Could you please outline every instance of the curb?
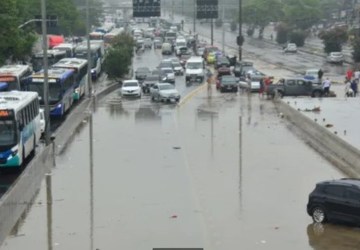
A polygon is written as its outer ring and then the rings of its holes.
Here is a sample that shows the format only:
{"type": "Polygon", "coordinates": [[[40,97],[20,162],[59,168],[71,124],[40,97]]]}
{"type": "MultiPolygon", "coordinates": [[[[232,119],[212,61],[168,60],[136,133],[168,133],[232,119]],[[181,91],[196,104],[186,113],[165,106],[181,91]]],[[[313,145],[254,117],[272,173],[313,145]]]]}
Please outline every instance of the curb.
{"type": "Polygon", "coordinates": [[[274,100],[277,110],[282,113],[283,116],[293,124],[297,132],[301,134],[301,138],[310,146],[327,160],[337,167],[341,171],[350,177],[360,178],[360,150],[345,141],[318,124],[314,121],[288,105],[282,100],[274,100]]]}

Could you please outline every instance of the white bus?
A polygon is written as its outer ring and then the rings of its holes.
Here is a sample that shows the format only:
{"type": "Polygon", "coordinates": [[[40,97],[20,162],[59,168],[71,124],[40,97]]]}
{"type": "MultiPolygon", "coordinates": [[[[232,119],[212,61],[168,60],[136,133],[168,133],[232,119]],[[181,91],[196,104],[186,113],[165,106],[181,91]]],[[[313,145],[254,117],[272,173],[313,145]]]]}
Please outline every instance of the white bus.
{"type": "Polygon", "coordinates": [[[66,52],[66,56],[67,58],[74,57],[75,55],[75,51],[76,45],[72,43],[63,43],[58,45],[52,48],[56,50],[64,51],[66,52]]]}
{"type": "MultiPolygon", "coordinates": [[[[49,49],[51,50],[47,50],[48,64],[48,66],[50,66],[54,64],[60,60],[66,57],[66,51],[53,49],[49,49]]],[[[42,70],[44,65],[43,64],[43,60],[44,56],[43,52],[39,52],[41,53],[37,53],[32,56],[31,61],[33,69],[34,72],[38,72],[42,70]]]]}
{"type": "MultiPolygon", "coordinates": [[[[103,41],[93,40],[92,40],[90,44],[90,53],[91,53],[90,57],[91,71],[92,79],[96,79],[100,76],[104,59],[105,52],[104,48],[104,44],[103,41]]],[[[78,58],[83,59],[87,59],[87,44],[86,42],[81,44],[75,49],[75,57],[78,58]]]]}
{"type": "Polygon", "coordinates": [[[110,46],[112,43],[115,37],[119,35],[125,31],[124,28],[116,28],[114,29],[110,32],[104,35],[104,39],[105,47],[110,46]]]}
{"type": "Polygon", "coordinates": [[[72,58],[64,58],[57,63],[52,66],[52,68],[61,68],[70,69],[74,70],[75,74],[75,82],[74,97],[74,101],[77,101],[81,99],[85,94],[86,90],[88,86],[87,76],[87,71],[88,63],[86,59],[72,58]]]}
{"type": "Polygon", "coordinates": [[[27,79],[32,73],[30,66],[26,65],[5,65],[0,68],[0,92],[2,92],[14,90],[24,90],[26,83],[27,79]]]}
{"type": "Polygon", "coordinates": [[[38,93],[32,92],[9,91],[0,93],[0,168],[17,168],[22,166],[27,157],[35,154],[36,146],[38,144],[41,134],[38,93]]]}
{"type": "Polygon", "coordinates": [[[104,36],[104,33],[103,32],[99,32],[93,31],[95,32],[91,32],[89,35],[90,40],[103,40],[104,36]]]}

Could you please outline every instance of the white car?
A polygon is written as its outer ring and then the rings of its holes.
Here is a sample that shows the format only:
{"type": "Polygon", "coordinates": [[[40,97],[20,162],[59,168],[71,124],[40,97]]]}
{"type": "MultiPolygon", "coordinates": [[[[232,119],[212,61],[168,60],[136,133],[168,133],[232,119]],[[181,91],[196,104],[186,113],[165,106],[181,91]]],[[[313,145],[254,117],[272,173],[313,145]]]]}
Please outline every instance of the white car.
{"type": "Polygon", "coordinates": [[[297,45],[294,43],[289,43],[284,49],[284,53],[296,53],[297,51],[297,45]]]}
{"type": "Polygon", "coordinates": [[[181,62],[172,62],[173,68],[176,76],[177,75],[182,75],[184,74],[184,70],[181,64],[179,63],[181,62]]]}
{"type": "Polygon", "coordinates": [[[160,68],[161,74],[161,76],[165,77],[167,82],[171,82],[169,83],[175,84],[175,73],[173,68],[167,67],[165,68],[160,68]]]}
{"type": "Polygon", "coordinates": [[[328,55],[327,60],[327,62],[331,63],[335,63],[342,64],[344,61],[344,57],[342,53],[340,52],[332,52],[328,55]]]}
{"type": "Polygon", "coordinates": [[[121,90],[120,88],[120,93],[122,97],[127,97],[125,96],[132,97],[137,97],[141,98],[141,87],[138,81],[139,80],[125,80],[122,85],[121,90]]]}
{"type": "Polygon", "coordinates": [[[158,83],[154,85],[153,85],[150,90],[151,98],[152,101],[171,102],[179,102],[180,100],[180,95],[173,84],[167,83],[158,83]]]}

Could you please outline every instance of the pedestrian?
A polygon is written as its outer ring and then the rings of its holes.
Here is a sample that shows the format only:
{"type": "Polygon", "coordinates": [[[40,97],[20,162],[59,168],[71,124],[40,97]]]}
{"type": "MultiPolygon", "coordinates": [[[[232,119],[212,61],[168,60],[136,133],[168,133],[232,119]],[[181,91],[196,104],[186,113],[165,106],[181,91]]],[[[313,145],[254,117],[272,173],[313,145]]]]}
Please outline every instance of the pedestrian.
{"type": "Polygon", "coordinates": [[[320,68],[318,72],[318,82],[321,83],[322,81],[323,74],[324,74],[321,68],[320,68]]]}
{"type": "Polygon", "coordinates": [[[246,80],[249,94],[251,91],[251,81],[252,83],[251,79],[251,75],[249,74],[247,74],[246,80]]]}
{"type": "Polygon", "coordinates": [[[261,78],[259,82],[260,87],[259,90],[259,97],[263,97],[264,95],[264,82],[265,78],[261,78]]]}
{"type": "Polygon", "coordinates": [[[327,79],[322,83],[323,92],[324,96],[328,97],[330,93],[331,80],[330,82],[329,78],[325,78],[327,79]]]}
{"type": "Polygon", "coordinates": [[[358,80],[359,82],[360,78],[360,71],[358,68],[358,70],[354,72],[354,78],[358,80]]]}
{"type": "Polygon", "coordinates": [[[273,35],[272,32],[270,36],[272,42],[273,39],[273,35]]]}
{"type": "Polygon", "coordinates": [[[353,70],[349,67],[346,73],[346,75],[347,79],[351,81],[353,76],[353,70]]]}
{"type": "Polygon", "coordinates": [[[351,82],[351,88],[353,91],[353,96],[355,97],[357,96],[358,88],[358,81],[357,79],[353,79],[351,82]]]}
{"type": "Polygon", "coordinates": [[[351,83],[347,78],[346,76],[345,81],[345,97],[353,97],[354,93],[351,87],[351,83]]]}

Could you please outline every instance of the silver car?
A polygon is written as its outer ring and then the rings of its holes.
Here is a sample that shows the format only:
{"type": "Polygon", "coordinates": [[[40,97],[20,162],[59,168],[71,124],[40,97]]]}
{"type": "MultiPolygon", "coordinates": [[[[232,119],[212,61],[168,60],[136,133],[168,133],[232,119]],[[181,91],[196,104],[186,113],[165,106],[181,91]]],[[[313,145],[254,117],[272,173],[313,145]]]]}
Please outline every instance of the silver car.
{"type": "Polygon", "coordinates": [[[158,83],[154,85],[153,85],[150,90],[151,98],[152,101],[171,102],[179,102],[180,100],[180,95],[173,84],[167,83],[158,83]]]}
{"type": "Polygon", "coordinates": [[[330,63],[335,63],[342,64],[344,61],[344,57],[342,53],[340,52],[331,52],[327,58],[327,62],[330,63]]]}

